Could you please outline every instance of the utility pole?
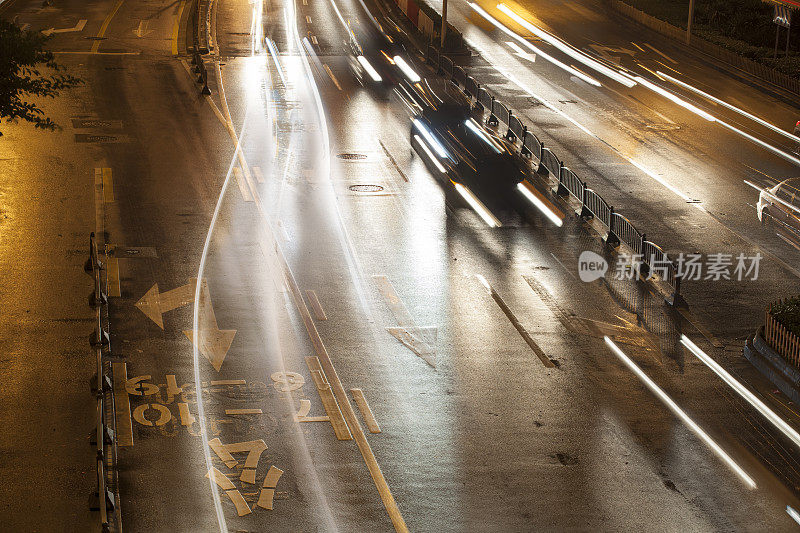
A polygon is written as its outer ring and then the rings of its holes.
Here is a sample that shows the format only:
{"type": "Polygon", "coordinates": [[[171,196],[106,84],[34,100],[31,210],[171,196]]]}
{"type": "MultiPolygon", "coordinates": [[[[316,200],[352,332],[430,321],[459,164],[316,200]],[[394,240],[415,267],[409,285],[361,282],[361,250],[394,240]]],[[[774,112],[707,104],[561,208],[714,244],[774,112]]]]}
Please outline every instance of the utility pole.
{"type": "Polygon", "coordinates": [[[690,44],[693,21],[695,2],[695,0],[689,0],[689,10],[687,26],[686,39],[686,45],[690,44]]]}
{"type": "Polygon", "coordinates": [[[445,48],[445,42],[447,27],[447,12],[448,0],[443,0],[442,9],[442,14],[441,37],[441,48],[443,52],[445,48]]]}

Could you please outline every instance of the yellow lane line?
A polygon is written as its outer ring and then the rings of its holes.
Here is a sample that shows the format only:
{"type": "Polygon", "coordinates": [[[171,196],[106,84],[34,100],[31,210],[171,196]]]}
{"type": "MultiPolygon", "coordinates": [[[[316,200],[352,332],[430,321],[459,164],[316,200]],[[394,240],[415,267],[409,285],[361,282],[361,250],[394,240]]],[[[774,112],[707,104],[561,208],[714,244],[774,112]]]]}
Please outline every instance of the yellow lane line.
{"type": "Polygon", "coordinates": [[[183,11],[185,7],[185,0],[182,0],[179,8],[173,28],[172,37],[172,55],[178,55],[178,38],[180,22],[181,20],[183,11]]]}
{"type": "Polygon", "coordinates": [[[237,166],[233,168],[235,179],[245,202],[252,202],[253,198],[248,187],[242,172],[241,168],[237,166]]]}
{"type": "Polygon", "coordinates": [[[116,428],[117,444],[120,446],[133,446],[133,436],[130,404],[126,388],[127,376],[127,364],[124,362],[113,362],[112,366],[114,386],[114,403],[116,419],[116,428]]]}
{"type": "Polygon", "coordinates": [[[331,70],[327,64],[324,64],[323,67],[339,91],[343,90],[341,86],[331,70]]]}
{"type": "Polygon", "coordinates": [[[226,409],[225,411],[226,415],[233,415],[254,414],[262,414],[262,410],[257,408],[248,409],[226,409]]]}
{"type": "Polygon", "coordinates": [[[118,0],[118,1],[114,8],[108,15],[104,21],[97,35],[98,40],[95,41],[92,46],[92,53],[97,53],[101,44],[101,39],[104,37],[110,23],[113,18],[122,5],[125,0],[118,0]]]}
{"type": "Polygon", "coordinates": [[[332,393],[330,384],[325,375],[318,358],[314,356],[308,356],[305,358],[309,370],[314,381],[324,408],[338,440],[351,440],[352,436],[344,419],[338,403],[333,393],[332,393]]]}
{"type": "Polygon", "coordinates": [[[380,433],[381,431],[376,419],[368,404],[364,394],[362,390],[354,387],[351,392],[358,407],[365,421],[370,432],[374,434],[380,433]]]}
{"type": "Polygon", "coordinates": [[[104,201],[106,203],[114,203],[114,196],[113,183],[112,172],[111,168],[103,168],[102,171],[103,195],[104,201]]]}
{"type": "Polygon", "coordinates": [[[327,320],[327,317],[323,309],[315,291],[311,290],[307,290],[306,293],[312,309],[314,312],[315,317],[318,321],[327,320]]]}
{"type": "Polygon", "coordinates": [[[117,258],[113,257],[106,258],[108,295],[110,297],[120,297],[121,295],[119,268],[119,263],[117,258]]]}

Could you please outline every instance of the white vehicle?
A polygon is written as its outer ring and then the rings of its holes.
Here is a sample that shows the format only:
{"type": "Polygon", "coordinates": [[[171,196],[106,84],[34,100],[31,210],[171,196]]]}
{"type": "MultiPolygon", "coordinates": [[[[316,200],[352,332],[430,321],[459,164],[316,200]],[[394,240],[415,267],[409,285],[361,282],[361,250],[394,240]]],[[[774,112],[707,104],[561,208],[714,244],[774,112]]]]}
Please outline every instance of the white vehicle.
{"type": "Polygon", "coordinates": [[[787,179],[769,189],[761,191],[757,207],[757,214],[763,225],[772,223],[788,229],[800,235],[800,177],[787,179]]]}

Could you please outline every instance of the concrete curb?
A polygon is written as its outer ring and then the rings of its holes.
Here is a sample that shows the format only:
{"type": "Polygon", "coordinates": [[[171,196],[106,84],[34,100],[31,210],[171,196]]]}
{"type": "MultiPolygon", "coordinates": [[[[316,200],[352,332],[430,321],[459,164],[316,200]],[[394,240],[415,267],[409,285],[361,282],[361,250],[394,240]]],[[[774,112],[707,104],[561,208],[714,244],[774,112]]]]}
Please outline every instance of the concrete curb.
{"type": "Polygon", "coordinates": [[[791,366],[767,344],[763,337],[763,328],[759,328],[753,337],[747,340],[743,350],[745,358],[777,387],[780,391],[794,402],[800,405],[800,371],[791,366]]]}

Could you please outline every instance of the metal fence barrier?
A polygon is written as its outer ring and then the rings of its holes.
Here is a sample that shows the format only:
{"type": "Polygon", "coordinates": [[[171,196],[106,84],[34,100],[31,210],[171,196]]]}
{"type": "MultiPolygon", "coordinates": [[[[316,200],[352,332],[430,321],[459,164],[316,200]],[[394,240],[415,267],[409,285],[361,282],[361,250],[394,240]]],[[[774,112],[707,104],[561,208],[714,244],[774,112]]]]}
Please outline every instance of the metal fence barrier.
{"type": "Polygon", "coordinates": [[[459,85],[463,87],[466,83],[466,73],[464,69],[460,66],[455,66],[453,70],[453,74],[452,79],[459,85]]]}
{"type": "Polygon", "coordinates": [[[526,128],[522,123],[519,118],[515,116],[511,116],[508,124],[510,133],[513,135],[513,140],[509,135],[509,140],[513,141],[517,139],[524,140],[526,128]]]}
{"type": "Polygon", "coordinates": [[[529,157],[535,157],[539,161],[541,160],[542,146],[539,140],[531,131],[526,129],[521,151],[522,155],[529,157]]]}
{"type": "MultiPolygon", "coordinates": [[[[491,114],[493,98],[484,87],[479,87],[477,97],[477,103],[491,114]]],[[[491,123],[492,121],[491,115],[487,122],[491,123]]]]}
{"type": "Polygon", "coordinates": [[[556,177],[560,177],[560,172],[561,164],[559,159],[552,151],[547,148],[542,147],[541,152],[541,159],[540,157],[541,164],[552,176],[556,177]]]}
{"type": "Polygon", "coordinates": [[[492,107],[492,113],[497,119],[500,123],[508,124],[511,114],[509,109],[503,104],[497,100],[493,98],[492,107]]]}
{"type": "Polygon", "coordinates": [[[447,77],[452,78],[453,74],[454,65],[452,59],[446,56],[442,55],[440,57],[440,67],[442,71],[447,77]]]}
{"type": "Polygon", "coordinates": [[[109,488],[109,481],[113,479],[113,473],[107,468],[107,464],[116,465],[117,452],[115,436],[113,428],[115,419],[113,401],[106,401],[106,395],[113,392],[113,381],[110,375],[110,363],[104,359],[104,350],[110,346],[110,339],[103,327],[103,306],[107,306],[108,300],[101,281],[101,272],[104,267],[100,260],[94,233],[91,232],[89,242],[89,257],[84,267],[87,273],[93,277],[94,285],[89,304],[95,308],[95,331],[89,339],[96,359],[96,373],[93,389],[96,399],[96,424],[91,443],[96,446],[96,467],[97,487],[96,498],[90,506],[91,510],[99,510],[101,531],[106,532],[116,528],[116,504],[114,493],[109,488]]]}
{"type": "Polygon", "coordinates": [[[557,194],[560,196],[566,196],[570,194],[579,200],[583,201],[585,184],[575,173],[563,165],[560,170],[559,183],[557,194]]]}
{"type": "Polygon", "coordinates": [[[680,286],[680,277],[677,270],[677,266],[659,246],[649,241],[645,240],[642,244],[642,250],[643,260],[648,268],[648,272],[650,276],[656,276],[673,288],[675,294],[679,294],[680,286]]]}
{"type": "Polygon", "coordinates": [[[465,80],[464,87],[465,92],[472,97],[478,98],[479,86],[476,80],[471,76],[467,76],[465,80]]]}
{"type": "Polygon", "coordinates": [[[593,190],[584,185],[583,209],[581,215],[586,218],[593,217],[597,218],[600,222],[608,228],[611,228],[611,216],[614,211],[612,206],[609,206],[605,200],[593,190]]]}
{"type": "Polygon", "coordinates": [[[438,71],[439,65],[439,60],[440,56],[438,50],[432,45],[428,45],[426,56],[426,61],[438,71]]]}
{"type": "Polygon", "coordinates": [[[644,235],[640,233],[626,217],[618,213],[613,212],[611,218],[610,232],[620,241],[630,247],[633,251],[637,255],[642,253],[642,244],[645,239],[644,235]]]}

